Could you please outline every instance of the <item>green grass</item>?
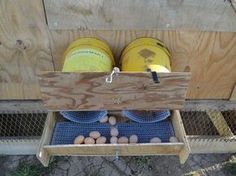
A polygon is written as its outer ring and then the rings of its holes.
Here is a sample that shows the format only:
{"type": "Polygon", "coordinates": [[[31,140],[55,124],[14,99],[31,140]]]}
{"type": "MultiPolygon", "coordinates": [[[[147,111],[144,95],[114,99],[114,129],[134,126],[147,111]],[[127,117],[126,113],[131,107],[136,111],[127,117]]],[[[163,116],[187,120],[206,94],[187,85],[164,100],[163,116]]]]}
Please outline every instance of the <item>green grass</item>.
{"type": "Polygon", "coordinates": [[[234,156],[233,155],[227,164],[226,164],[224,168],[227,173],[232,175],[236,175],[236,157],[234,156]]]}
{"type": "Polygon", "coordinates": [[[40,176],[41,174],[41,167],[37,165],[25,163],[21,163],[18,167],[16,171],[11,174],[13,176],[40,176]]]}

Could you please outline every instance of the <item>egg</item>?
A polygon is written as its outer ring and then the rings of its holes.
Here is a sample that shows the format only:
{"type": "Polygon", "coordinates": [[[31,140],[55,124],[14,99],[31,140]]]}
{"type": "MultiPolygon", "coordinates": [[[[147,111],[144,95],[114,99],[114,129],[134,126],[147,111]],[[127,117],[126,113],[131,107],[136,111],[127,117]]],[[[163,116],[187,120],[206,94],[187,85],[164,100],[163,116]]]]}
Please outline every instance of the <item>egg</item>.
{"type": "Polygon", "coordinates": [[[77,136],[74,140],[74,144],[82,144],[84,142],[84,138],[86,138],[82,135],[77,136]]]}
{"type": "Polygon", "coordinates": [[[132,144],[137,143],[138,143],[138,136],[136,135],[131,135],[129,138],[129,143],[134,143],[132,144]]]}
{"type": "Polygon", "coordinates": [[[110,125],[113,125],[113,127],[116,123],[116,118],[114,116],[110,116],[108,122],[109,120],[110,125]]]}
{"type": "Polygon", "coordinates": [[[119,132],[117,128],[113,127],[112,127],[110,131],[110,135],[112,136],[116,136],[115,137],[119,135],[119,132]]]}
{"type": "Polygon", "coordinates": [[[108,116],[106,116],[104,117],[98,121],[101,123],[106,123],[108,120],[108,116]]]}
{"type": "Polygon", "coordinates": [[[85,144],[95,144],[95,140],[94,139],[90,137],[86,137],[84,141],[85,144]]]}
{"type": "Polygon", "coordinates": [[[121,136],[118,140],[118,143],[121,144],[128,144],[128,138],[123,136],[122,138],[121,136]]]}
{"type": "Polygon", "coordinates": [[[151,143],[161,143],[161,139],[157,137],[155,137],[151,139],[150,142],[151,143]]]}
{"type": "Polygon", "coordinates": [[[118,138],[114,136],[110,138],[110,143],[113,144],[117,144],[118,140],[118,138]]]}
{"type": "Polygon", "coordinates": [[[100,137],[102,135],[97,131],[91,131],[89,134],[90,137],[94,139],[96,139],[100,137]]]}
{"type": "Polygon", "coordinates": [[[172,143],[177,143],[178,141],[179,140],[175,137],[173,136],[169,138],[169,141],[172,143]]]}
{"type": "Polygon", "coordinates": [[[106,137],[102,136],[96,139],[96,144],[105,144],[106,142],[106,137]]]}

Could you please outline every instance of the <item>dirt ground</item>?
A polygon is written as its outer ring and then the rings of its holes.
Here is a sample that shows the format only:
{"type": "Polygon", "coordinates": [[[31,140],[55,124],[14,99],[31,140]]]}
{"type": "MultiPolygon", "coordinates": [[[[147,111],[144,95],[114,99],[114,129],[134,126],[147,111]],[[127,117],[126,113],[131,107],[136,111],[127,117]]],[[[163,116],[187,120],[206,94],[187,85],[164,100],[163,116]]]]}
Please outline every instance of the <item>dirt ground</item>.
{"type": "Polygon", "coordinates": [[[35,156],[0,156],[0,176],[42,176],[46,175],[53,176],[120,176],[177,176],[185,175],[188,176],[198,176],[202,175],[207,176],[236,176],[236,162],[235,155],[229,154],[219,155],[208,154],[206,155],[191,155],[188,160],[184,165],[180,165],[178,158],[174,156],[164,156],[142,157],[120,157],[118,160],[113,157],[54,157],[51,162],[48,168],[43,167],[39,162],[35,156]]]}

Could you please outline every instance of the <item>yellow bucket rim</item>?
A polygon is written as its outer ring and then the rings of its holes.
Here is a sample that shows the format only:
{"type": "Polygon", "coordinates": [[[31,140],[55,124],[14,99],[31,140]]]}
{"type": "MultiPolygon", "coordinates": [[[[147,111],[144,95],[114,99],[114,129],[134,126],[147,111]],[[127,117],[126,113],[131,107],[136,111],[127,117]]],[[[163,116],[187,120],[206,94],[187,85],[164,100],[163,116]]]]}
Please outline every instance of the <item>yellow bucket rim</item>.
{"type": "Polygon", "coordinates": [[[122,60],[127,53],[128,52],[133,49],[137,47],[141,46],[145,44],[146,45],[158,47],[164,51],[170,58],[171,56],[170,52],[169,50],[161,40],[149,37],[140,37],[142,38],[138,38],[129,43],[123,50],[122,53],[120,62],[121,64],[122,60]],[[156,45],[157,44],[159,45],[156,45]]]}
{"type": "Polygon", "coordinates": [[[71,43],[70,44],[64,53],[63,57],[64,61],[67,55],[70,51],[75,50],[75,48],[79,48],[79,46],[83,46],[83,47],[87,46],[91,48],[95,49],[97,48],[101,50],[111,58],[113,65],[114,67],[115,65],[115,60],[111,50],[108,44],[105,42],[97,38],[89,37],[82,37],[84,38],[80,38],[76,40],[71,43]],[[84,41],[89,40],[90,40],[91,43],[92,41],[92,45],[90,45],[84,41]]]}

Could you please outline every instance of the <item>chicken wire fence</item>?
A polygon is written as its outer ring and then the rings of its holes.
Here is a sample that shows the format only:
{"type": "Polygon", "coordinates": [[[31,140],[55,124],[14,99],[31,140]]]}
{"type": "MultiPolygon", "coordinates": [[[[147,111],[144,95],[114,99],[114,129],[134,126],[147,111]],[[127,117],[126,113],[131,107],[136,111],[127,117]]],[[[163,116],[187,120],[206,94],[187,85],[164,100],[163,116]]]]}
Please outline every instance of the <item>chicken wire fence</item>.
{"type": "MultiPolygon", "coordinates": [[[[187,135],[192,136],[210,136],[214,137],[221,136],[220,132],[228,135],[230,131],[234,135],[236,135],[236,110],[228,110],[230,111],[222,110],[224,111],[212,110],[197,111],[191,110],[182,110],[180,112],[183,122],[185,130],[187,135]]],[[[40,138],[42,134],[47,115],[47,113],[43,112],[2,112],[0,115],[0,140],[31,139],[40,138]]]]}
{"type": "Polygon", "coordinates": [[[0,114],[0,140],[3,141],[19,140],[40,139],[40,136],[41,137],[46,119],[47,115],[47,113],[43,112],[3,112],[1,113],[0,114]]]}
{"type": "Polygon", "coordinates": [[[221,111],[217,110],[212,110],[196,111],[188,110],[186,111],[180,111],[185,130],[187,135],[192,136],[212,136],[213,138],[218,136],[227,137],[233,136],[236,135],[236,110],[230,110],[226,111],[226,110],[221,111]]]}

